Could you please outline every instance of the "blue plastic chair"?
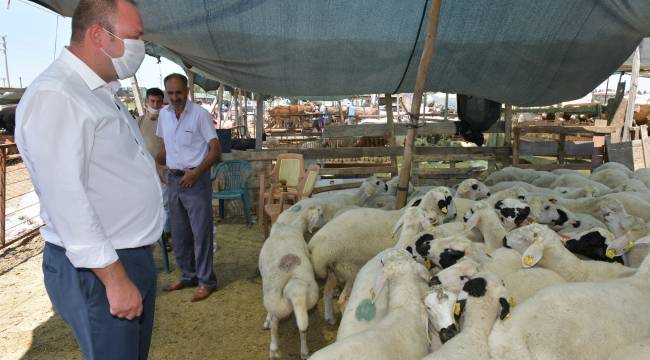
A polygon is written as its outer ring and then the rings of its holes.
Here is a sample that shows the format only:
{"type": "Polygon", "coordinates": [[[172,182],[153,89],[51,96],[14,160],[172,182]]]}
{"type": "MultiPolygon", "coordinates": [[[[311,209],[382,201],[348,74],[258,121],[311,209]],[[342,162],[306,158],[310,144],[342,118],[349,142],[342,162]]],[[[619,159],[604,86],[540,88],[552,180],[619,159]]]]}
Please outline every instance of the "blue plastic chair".
{"type": "Polygon", "coordinates": [[[248,162],[240,160],[230,160],[221,162],[217,165],[212,167],[211,172],[211,178],[213,182],[219,177],[222,177],[224,182],[222,191],[212,193],[212,199],[219,199],[219,210],[221,219],[225,218],[225,205],[224,200],[228,200],[241,199],[244,206],[244,214],[248,225],[252,224],[251,213],[251,201],[249,193],[249,181],[253,174],[252,167],[248,162]]]}

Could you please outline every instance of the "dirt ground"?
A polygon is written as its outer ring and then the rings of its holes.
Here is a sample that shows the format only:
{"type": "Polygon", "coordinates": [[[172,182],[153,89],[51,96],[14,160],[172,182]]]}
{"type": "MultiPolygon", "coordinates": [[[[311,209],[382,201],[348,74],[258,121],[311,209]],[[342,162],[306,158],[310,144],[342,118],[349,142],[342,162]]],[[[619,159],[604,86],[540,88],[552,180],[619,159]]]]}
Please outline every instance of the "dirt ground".
{"type": "MultiPolygon", "coordinates": [[[[215,268],[219,282],[218,291],[205,301],[198,303],[190,303],[191,289],[164,294],[160,289],[178,276],[173,265],[173,257],[171,252],[172,274],[162,272],[161,250],[157,246],[155,254],[159,269],[156,317],[150,354],[150,359],[268,359],[269,332],[261,329],[266,314],[262,302],[261,279],[257,273],[258,254],[263,242],[263,232],[259,225],[248,227],[242,224],[229,222],[217,225],[220,249],[215,256],[215,268]]],[[[38,238],[0,250],[0,356],[3,360],[26,359],[46,359],[69,360],[82,358],[71,332],[64,322],[53,312],[43,284],[41,266],[43,241],[38,238]]],[[[316,351],[334,340],[337,328],[326,324],[322,316],[322,300],[310,314],[310,326],[308,332],[308,342],[311,350],[316,351]]],[[[281,349],[285,359],[299,359],[299,337],[293,317],[284,320],[280,327],[281,349]]]]}

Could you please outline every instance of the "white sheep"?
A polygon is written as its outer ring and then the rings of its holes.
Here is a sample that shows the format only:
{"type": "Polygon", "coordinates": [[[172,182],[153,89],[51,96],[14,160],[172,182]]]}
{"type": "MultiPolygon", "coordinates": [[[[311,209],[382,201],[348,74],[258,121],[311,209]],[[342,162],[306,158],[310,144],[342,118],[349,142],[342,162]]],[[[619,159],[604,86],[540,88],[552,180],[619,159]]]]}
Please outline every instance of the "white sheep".
{"type": "Polygon", "coordinates": [[[531,210],[527,204],[517,199],[507,198],[506,199],[497,201],[494,205],[494,208],[501,222],[506,230],[509,231],[524,224],[529,222],[531,210]]]}
{"type": "Polygon", "coordinates": [[[639,180],[642,182],[650,189],[650,168],[643,168],[636,170],[636,171],[634,176],[639,180]]]}
{"type": "Polygon", "coordinates": [[[594,169],[592,172],[592,174],[600,172],[606,170],[613,169],[617,170],[626,174],[626,177],[631,178],[635,176],[635,173],[626,166],[620,163],[614,162],[607,162],[594,169]]]}
{"type": "Polygon", "coordinates": [[[301,358],[305,359],[309,356],[309,352],[306,339],[306,333],[308,325],[308,311],[318,302],[318,286],[314,277],[313,269],[309,259],[307,245],[304,240],[303,234],[305,230],[312,231],[322,220],[322,209],[318,206],[311,206],[300,211],[300,215],[294,218],[290,223],[276,222],[271,229],[270,236],[265,242],[260,252],[258,264],[263,284],[263,301],[268,314],[267,318],[271,331],[270,358],[279,358],[278,332],[279,320],[286,318],[293,312],[300,333],[301,351],[301,358]]]}
{"type": "Polygon", "coordinates": [[[557,232],[568,236],[592,229],[597,228],[606,228],[606,225],[592,216],[587,214],[576,214],[565,208],[554,204],[558,201],[553,202],[542,198],[536,198],[527,202],[530,206],[532,215],[532,220],[539,223],[547,225],[557,232]]]}
{"type": "Polygon", "coordinates": [[[619,264],[599,261],[581,260],[568,250],[564,245],[559,235],[545,225],[537,224],[532,224],[509,232],[504,240],[504,244],[522,254],[522,267],[529,268],[537,265],[555,272],[569,282],[601,281],[629,276],[634,273],[634,269],[619,264]]]}
{"type": "Polygon", "coordinates": [[[504,181],[521,181],[531,183],[537,186],[545,187],[556,179],[556,175],[549,172],[537,171],[530,169],[523,169],[515,167],[507,167],[497,171],[493,172],[485,179],[484,183],[489,186],[491,186],[504,181]]]}
{"type": "Polygon", "coordinates": [[[591,188],[595,189],[597,194],[608,194],[612,189],[608,186],[577,173],[570,173],[568,174],[559,175],[548,187],[550,188],[565,187],[578,188],[582,188],[587,186],[591,188]]]}
{"type": "Polygon", "coordinates": [[[422,360],[442,360],[489,359],[488,337],[492,328],[497,321],[506,319],[510,311],[510,305],[508,301],[508,292],[500,279],[495,275],[488,272],[481,272],[474,276],[463,285],[463,290],[459,296],[459,301],[463,323],[462,329],[455,337],[443,344],[441,348],[426,356],[422,360]]]}
{"type": "MultiPolygon", "coordinates": [[[[337,341],[313,354],[310,360],[353,358],[359,360],[406,359],[419,359],[427,354],[429,345],[428,334],[428,317],[422,298],[422,288],[428,283],[429,273],[424,267],[411,258],[410,254],[403,250],[392,249],[383,259],[383,265],[381,274],[378,278],[375,294],[379,294],[383,291],[388,292],[388,310],[386,315],[369,329],[337,341]]],[[[365,302],[356,309],[360,318],[366,318],[370,319],[374,317],[374,311],[373,296],[369,294],[365,302]]]]}
{"type": "Polygon", "coordinates": [[[557,205],[564,207],[576,213],[588,214],[598,218],[600,217],[599,202],[603,199],[615,199],[620,202],[628,213],[634,216],[639,217],[645,220],[650,220],[650,196],[642,193],[634,192],[623,192],[619,193],[612,193],[596,198],[572,199],[555,198],[557,205]]]}
{"type": "MultiPolygon", "coordinates": [[[[372,325],[373,321],[360,321],[356,318],[355,309],[367,296],[370,290],[374,285],[374,281],[381,268],[380,260],[391,250],[387,249],[382,251],[364,264],[358,272],[354,280],[348,301],[348,303],[343,311],[342,319],[338,329],[337,339],[346,337],[352,334],[360,332],[372,325]]],[[[393,248],[406,250],[412,253],[415,246],[416,235],[431,226],[430,214],[418,207],[408,207],[393,229],[394,236],[399,233],[399,239],[393,248]]],[[[335,324],[332,302],[330,294],[335,284],[331,282],[326,285],[325,292],[325,320],[331,324],[335,324]]],[[[387,299],[383,296],[379,296],[375,303],[376,309],[375,319],[380,319],[385,312],[387,299]]]]}
{"type": "Polygon", "coordinates": [[[620,185],[624,181],[633,178],[634,174],[629,172],[625,172],[618,169],[611,168],[605,169],[592,173],[589,177],[591,180],[596,181],[613,189],[620,185]]]}
{"type": "Polygon", "coordinates": [[[494,326],[488,340],[491,358],[505,360],[560,359],[574,359],[605,360],[611,357],[621,359],[617,350],[650,337],[650,304],[647,300],[650,295],[650,259],[646,259],[634,275],[626,278],[603,282],[568,283],[550,287],[541,291],[513,309],[510,318],[494,326]]]}
{"type": "Polygon", "coordinates": [[[484,199],[491,195],[490,190],[485,184],[475,179],[470,178],[463,181],[459,184],[456,190],[455,198],[462,198],[476,201],[484,199]]]}
{"type": "MultiPolygon", "coordinates": [[[[385,193],[375,195],[366,200],[363,206],[366,207],[381,208],[379,209],[391,210],[395,209],[396,203],[396,198],[399,182],[399,177],[395,176],[386,183],[387,189],[385,193]]],[[[414,192],[413,184],[409,182],[408,190],[406,195],[408,196],[414,192]]]]}

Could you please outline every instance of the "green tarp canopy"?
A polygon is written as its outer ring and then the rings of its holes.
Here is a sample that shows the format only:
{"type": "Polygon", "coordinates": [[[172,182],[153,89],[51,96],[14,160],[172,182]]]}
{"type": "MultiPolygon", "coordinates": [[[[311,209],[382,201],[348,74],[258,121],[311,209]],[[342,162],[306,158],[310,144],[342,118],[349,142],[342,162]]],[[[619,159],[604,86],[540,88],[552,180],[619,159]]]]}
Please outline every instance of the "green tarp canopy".
{"type": "MultiPolygon", "coordinates": [[[[429,0],[388,0],[241,0],[203,1],[138,0],[143,18],[146,40],[174,54],[176,61],[211,79],[218,79],[229,85],[258,93],[289,97],[412,92],[425,35],[429,0]]],[[[643,38],[650,35],[650,0],[542,0],[532,1],[510,0],[443,0],[436,47],[425,90],[476,95],[504,103],[525,106],[550,104],[581,97],[602,82],[624,62],[643,38]]],[[[63,15],[71,16],[77,0],[43,0],[35,1],[63,15]]]]}

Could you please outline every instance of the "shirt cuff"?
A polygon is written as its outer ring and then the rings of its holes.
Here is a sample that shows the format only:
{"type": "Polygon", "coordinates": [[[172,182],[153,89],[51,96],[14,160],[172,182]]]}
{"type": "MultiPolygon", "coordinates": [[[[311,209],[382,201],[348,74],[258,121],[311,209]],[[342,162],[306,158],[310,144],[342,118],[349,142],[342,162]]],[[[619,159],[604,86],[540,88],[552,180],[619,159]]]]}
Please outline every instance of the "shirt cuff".
{"type": "Polygon", "coordinates": [[[103,268],[110,265],[119,259],[119,258],[114,248],[108,243],[104,244],[82,245],[71,245],[65,244],[66,251],[66,255],[75,268],[103,268]]]}

